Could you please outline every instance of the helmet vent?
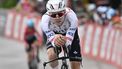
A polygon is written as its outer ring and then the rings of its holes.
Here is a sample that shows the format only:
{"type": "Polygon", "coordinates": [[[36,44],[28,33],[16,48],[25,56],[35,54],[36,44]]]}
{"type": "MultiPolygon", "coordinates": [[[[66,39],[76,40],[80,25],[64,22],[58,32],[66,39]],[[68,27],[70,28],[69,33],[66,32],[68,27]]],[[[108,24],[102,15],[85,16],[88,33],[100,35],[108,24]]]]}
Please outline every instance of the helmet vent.
{"type": "Polygon", "coordinates": [[[53,9],[54,9],[53,5],[51,3],[50,8],[53,9]]]}
{"type": "Polygon", "coordinates": [[[45,9],[49,10],[51,9],[47,8],[45,9]]]}
{"type": "Polygon", "coordinates": [[[60,1],[58,9],[59,8],[61,8],[62,4],[60,1]]]}
{"type": "Polygon", "coordinates": [[[63,9],[65,6],[66,5],[63,5],[63,9]]]}

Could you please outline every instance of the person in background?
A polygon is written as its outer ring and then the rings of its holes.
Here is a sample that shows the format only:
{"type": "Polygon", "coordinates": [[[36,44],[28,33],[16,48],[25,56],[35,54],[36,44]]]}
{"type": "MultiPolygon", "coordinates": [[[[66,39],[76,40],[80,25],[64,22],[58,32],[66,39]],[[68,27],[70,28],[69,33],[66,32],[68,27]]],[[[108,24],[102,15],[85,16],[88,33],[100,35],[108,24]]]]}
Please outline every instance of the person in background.
{"type": "Polygon", "coordinates": [[[34,21],[30,19],[31,20],[28,20],[26,24],[26,28],[24,34],[24,40],[26,48],[26,50],[28,58],[28,66],[29,64],[32,59],[32,52],[31,51],[33,47],[31,46],[36,46],[37,48],[37,58],[38,62],[40,62],[39,55],[39,49],[41,44],[39,42],[38,37],[40,37],[40,35],[36,29],[35,29],[34,25],[34,21]]]}
{"type": "Polygon", "coordinates": [[[46,11],[46,7],[45,7],[47,0],[37,0],[36,2],[35,11],[39,13],[41,15],[43,15],[46,11]]]}
{"type": "MultiPolygon", "coordinates": [[[[56,53],[57,54],[54,50],[55,50],[55,47],[59,47],[59,48],[63,46],[66,46],[69,51],[69,57],[80,57],[81,59],[81,55],[80,40],[78,34],[78,19],[76,13],[71,9],[67,7],[66,8],[66,4],[64,0],[48,0],[47,4],[46,5],[47,12],[43,15],[40,23],[41,28],[44,33],[45,35],[46,33],[47,41],[46,45],[47,49],[47,53],[49,60],[53,60],[53,59],[57,58],[57,57],[56,53]]],[[[82,60],[74,59],[70,59],[71,67],[71,69],[79,69],[82,67],[80,67],[82,60]]],[[[50,64],[52,68],[53,69],[58,69],[58,61],[55,61],[50,64]]]]}
{"type": "Polygon", "coordinates": [[[31,13],[35,11],[34,9],[35,5],[29,0],[20,0],[15,8],[16,10],[17,11],[22,13],[25,14],[31,13]]]}

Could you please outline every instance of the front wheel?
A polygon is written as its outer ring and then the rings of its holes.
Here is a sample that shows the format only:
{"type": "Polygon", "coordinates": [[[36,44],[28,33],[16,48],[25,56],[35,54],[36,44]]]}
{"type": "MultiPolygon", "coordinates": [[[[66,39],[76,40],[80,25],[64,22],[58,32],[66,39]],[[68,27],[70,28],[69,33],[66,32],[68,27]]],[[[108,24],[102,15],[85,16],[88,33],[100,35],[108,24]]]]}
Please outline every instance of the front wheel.
{"type": "Polygon", "coordinates": [[[68,69],[68,66],[65,64],[64,63],[61,67],[61,69],[68,69]]]}

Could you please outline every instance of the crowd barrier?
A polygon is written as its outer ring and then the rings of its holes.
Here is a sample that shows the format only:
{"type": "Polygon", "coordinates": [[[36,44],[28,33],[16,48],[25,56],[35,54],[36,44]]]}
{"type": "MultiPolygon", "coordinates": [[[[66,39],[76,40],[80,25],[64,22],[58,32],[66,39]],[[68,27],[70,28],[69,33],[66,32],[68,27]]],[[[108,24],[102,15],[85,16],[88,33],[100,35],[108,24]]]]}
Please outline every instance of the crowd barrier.
{"type": "MultiPolygon", "coordinates": [[[[23,41],[24,32],[26,27],[26,24],[27,20],[32,19],[33,19],[33,20],[35,24],[36,29],[40,32],[38,33],[42,34],[41,28],[40,30],[39,25],[39,24],[41,17],[37,17],[30,15],[24,15],[19,13],[13,12],[9,12],[7,17],[6,20],[7,20],[6,23],[4,31],[5,30],[4,32],[6,37],[11,38],[18,40],[23,41]]],[[[39,42],[40,41],[42,44],[42,37],[44,36],[41,35],[40,38],[39,42]]]]}
{"type": "Polygon", "coordinates": [[[106,26],[102,26],[95,24],[88,24],[84,26],[80,26],[79,29],[79,33],[81,41],[81,43],[80,43],[82,47],[81,46],[82,51],[81,49],[83,55],[94,59],[97,60],[105,61],[106,63],[115,65],[116,66],[120,68],[121,69],[122,69],[122,41],[121,43],[122,39],[122,29],[117,28],[113,27],[106,26]]]}
{"type": "MultiPolygon", "coordinates": [[[[84,56],[97,60],[105,61],[105,62],[116,66],[120,68],[118,69],[122,69],[122,41],[121,43],[122,39],[122,31],[121,29],[112,27],[112,28],[106,26],[106,27],[94,24],[89,24],[85,25],[79,26],[79,34],[81,42],[80,41],[81,47],[81,52],[84,56]]],[[[42,32],[38,26],[39,22],[40,19],[42,19],[37,17],[25,16],[17,13],[11,12],[9,12],[6,20],[7,20],[5,28],[5,36],[10,38],[19,40],[23,40],[23,36],[25,27],[26,26],[25,24],[28,19],[33,18],[36,24],[37,28],[37,29],[40,33],[41,35],[43,33],[42,32]]],[[[43,36],[42,37],[40,38],[42,42],[43,39],[41,38],[44,36],[42,35],[41,36],[43,36]]]]}
{"type": "Polygon", "coordinates": [[[1,15],[0,16],[0,27],[3,27],[5,22],[5,16],[1,15]]]}

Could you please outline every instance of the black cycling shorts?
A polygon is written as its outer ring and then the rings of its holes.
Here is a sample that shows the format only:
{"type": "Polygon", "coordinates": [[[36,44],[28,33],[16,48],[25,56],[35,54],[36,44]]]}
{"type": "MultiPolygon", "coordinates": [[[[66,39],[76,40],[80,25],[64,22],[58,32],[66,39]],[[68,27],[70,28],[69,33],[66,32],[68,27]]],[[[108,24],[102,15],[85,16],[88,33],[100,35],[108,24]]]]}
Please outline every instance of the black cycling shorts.
{"type": "Polygon", "coordinates": [[[26,38],[26,42],[29,44],[31,44],[38,39],[36,37],[35,35],[31,35],[27,37],[26,38]]]}
{"type": "Polygon", "coordinates": [[[38,38],[34,35],[29,35],[31,36],[26,37],[26,41],[29,46],[30,47],[26,48],[27,53],[28,52],[32,49],[31,46],[37,39],[38,38]]]}
{"type": "MultiPolygon", "coordinates": [[[[78,31],[76,31],[74,39],[72,43],[71,48],[69,51],[69,57],[82,57],[81,53],[80,42],[77,32],[78,31]]],[[[46,44],[47,48],[48,49],[53,47],[51,43],[52,42],[48,42],[48,40],[46,44]]],[[[82,60],[70,59],[70,61],[80,61],[82,60]]]]}

